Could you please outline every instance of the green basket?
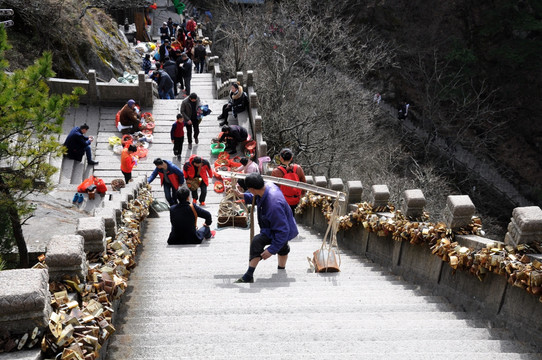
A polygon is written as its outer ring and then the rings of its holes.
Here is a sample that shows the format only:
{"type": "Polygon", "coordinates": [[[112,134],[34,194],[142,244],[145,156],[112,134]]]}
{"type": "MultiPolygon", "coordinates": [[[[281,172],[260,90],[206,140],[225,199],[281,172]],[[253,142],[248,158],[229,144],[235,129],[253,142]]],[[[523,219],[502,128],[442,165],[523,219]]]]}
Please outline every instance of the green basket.
{"type": "Polygon", "coordinates": [[[215,144],[211,144],[211,151],[212,155],[217,155],[223,151],[224,151],[226,146],[225,145],[224,143],[213,143],[215,144]]]}

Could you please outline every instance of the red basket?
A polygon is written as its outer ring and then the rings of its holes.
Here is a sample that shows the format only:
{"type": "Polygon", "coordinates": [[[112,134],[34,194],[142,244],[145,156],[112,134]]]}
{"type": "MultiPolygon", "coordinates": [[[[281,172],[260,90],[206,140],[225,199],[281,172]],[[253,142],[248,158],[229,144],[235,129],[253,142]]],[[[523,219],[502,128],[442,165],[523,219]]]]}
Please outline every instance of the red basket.
{"type": "Polygon", "coordinates": [[[139,147],[136,154],[139,158],[144,158],[146,157],[148,153],[148,149],[146,149],[143,147],[139,147]]]}
{"type": "Polygon", "coordinates": [[[132,144],[133,142],[133,137],[130,135],[129,134],[124,134],[121,140],[121,143],[123,147],[126,147],[132,144]]]}
{"type": "Polygon", "coordinates": [[[218,181],[214,183],[214,191],[218,193],[220,193],[224,192],[224,184],[222,182],[218,181]]]}

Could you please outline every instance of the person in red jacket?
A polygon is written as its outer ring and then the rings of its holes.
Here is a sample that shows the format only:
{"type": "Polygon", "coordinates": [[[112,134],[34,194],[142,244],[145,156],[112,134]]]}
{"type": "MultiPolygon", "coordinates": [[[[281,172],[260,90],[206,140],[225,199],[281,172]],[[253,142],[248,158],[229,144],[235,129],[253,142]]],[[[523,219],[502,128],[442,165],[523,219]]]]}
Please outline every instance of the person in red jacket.
{"type": "Polygon", "coordinates": [[[188,187],[191,191],[193,203],[196,203],[198,199],[198,195],[197,188],[202,189],[199,197],[200,205],[205,207],[205,200],[207,192],[207,188],[210,179],[213,175],[210,164],[208,161],[194,154],[193,154],[184,165],[183,169],[187,182],[188,187]]]}
{"type": "Polygon", "coordinates": [[[195,39],[196,35],[197,24],[193,17],[189,19],[186,25],[186,30],[189,34],[190,32],[191,37],[195,39]]]}
{"type": "Polygon", "coordinates": [[[174,145],[173,150],[174,154],[180,162],[184,140],[184,120],[182,114],[178,114],[176,117],[176,122],[172,126],[170,133],[171,141],[174,145]]]}
{"type": "Polygon", "coordinates": [[[134,156],[137,151],[137,147],[134,145],[129,145],[129,147],[123,149],[121,155],[121,170],[124,176],[126,184],[132,179],[132,170],[135,165],[137,165],[137,157],[134,156]]]}
{"type": "MultiPolygon", "coordinates": [[[[283,178],[306,183],[306,178],[303,170],[300,165],[293,163],[293,152],[288,147],[281,150],[279,156],[281,165],[276,168],[272,171],[271,176],[283,178]]],[[[283,185],[281,185],[280,188],[286,200],[295,214],[295,209],[300,201],[303,191],[299,189],[283,185]]]]}

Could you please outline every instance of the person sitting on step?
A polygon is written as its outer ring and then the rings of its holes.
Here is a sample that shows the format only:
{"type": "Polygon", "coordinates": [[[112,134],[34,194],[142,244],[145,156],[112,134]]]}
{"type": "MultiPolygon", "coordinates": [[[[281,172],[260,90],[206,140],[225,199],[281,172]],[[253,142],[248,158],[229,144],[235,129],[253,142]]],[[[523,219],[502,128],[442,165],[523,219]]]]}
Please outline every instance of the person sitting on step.
{"type": "Polygon", "coordinates": [[[221,115],[216,119],[222,120],[219,125],[223,126],[228,124],[228,114],[230,110],[231,110],[234,117],[237,118],[237,114],[242,112],[246,110],[249,106],[248,95],[243,91],[243,87],[237,82],[231,85],[230,94],[229,93],[230,98],[229,102],[223,106],[221,115]]]}
{"type": "Polygon", "coordinates": [[[171,231],[167,242],[169,245],[188,244],[201,244],[204,239],[209,239],[214,235],[214,231],[209,230],[212,223],[212,217],[211,213],[195,204],[191,204],[188,199],[190,191],[186,186],[182,186],[176,193],[178,204],[174,205],[170,208],[170,213],[171,231]],[[205,219],[204,225],[197,230],[197,217],[205,219]]]}
{"type": "Polygon", "coordinates": [[[91,148],[90,145],[94,139],[92,136],[86,137],[85,135],[90,127],[86,124],[82,124],[84,125],[74,127],[70,132],[65,141],[63,145],[67,148],[66,156],[71,159],[81,162],[84,153],[86,153],[88,165],[97,165],[98,161],[92,160],[91,148]]]}

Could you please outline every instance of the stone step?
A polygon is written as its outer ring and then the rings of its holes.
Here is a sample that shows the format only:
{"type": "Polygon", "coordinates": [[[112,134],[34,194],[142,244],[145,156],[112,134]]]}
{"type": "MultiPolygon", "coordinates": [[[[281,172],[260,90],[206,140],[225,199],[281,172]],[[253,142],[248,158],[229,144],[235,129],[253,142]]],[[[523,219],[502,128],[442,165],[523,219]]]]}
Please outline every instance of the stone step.
{"type": "Polygon", "coordinates": [[[155,341],[145,341],[135,336],[136,342],[129,345],[119,345],[119,342],[113,342],[110,346],[110,352],[114,351],[126,359],[145,358],[163,359],[168,356],[181,355],[191,358],[211,356],[215,354],[226,357],[237,358],[252,358],[277,354],[287,354],[288,358],[296,359],[300,356],[312,356],[316,358],[321,358],[320,349],[324,349],[336,358],[342,358],[340,354],[357,354],[366,358],[372,358],[366,354],[374,354],[405,353],[431,355],[433,349],[452,358],[463,358],[464,354],[514,352],[522,350],[514,341],[494,340],[405,340],[391,341],[387,339],[375,341],[365,341],[361,339],[354,341],[336,341],[330,342],[326,339],[315,334],[311,339],[284,336],[281,341],[273,342],[268,342],[257,334],[250,334],[250,342],[246,337],[237,338],[233,332],[231,338],[228,342],[215,343],[214,339],[203,335],[197,344],[186,342],[181,338],[176,337],[170,340],[167,347],[158,345],[154,345],[155,341]]]}
{"type": "MultiPolygon", "coordinates": [[[[413,353],[369,353],[365,354],[353,353],[329,353],[320,351],[317,358],[338,358],[342,360],[357,360],[364,358],[374,360],[389,360],[393,359],[410,360],[450,360],[450,353],[433,353],[429,354],[413,353]]],[[[466,359],[489,360],[516,360],[523,359],[528,360],[541,359],[537,354],[530,354],[526,353],[522,354],[510,353],[486,353],[474,352],[472,353],[463,353],[460,355],[466,359]]],[[[163,354],[162,352],[160,359],[167,360],[194,359],[194,356],[183,354],[163,354]]],[[[315,359],[315,355],[307,351],[307,354],[301,353],[292,354],[292,359],[300,360],[311,359],[315,359]]],[[[224,360],[231,359],[231,355],[217,355],[207,354],[200,358],[211,360],[224,360]]],[[[258,359],[268,360],[285,359],[283,354],[264,355],[258,354],[258,359]]],[[[137,356],[129,358],[135,360],[144,359],[148,359],[145,357],[141,357],[137,356]]],[[[124,359],[124,357],[115,358],[115,356],[106,358],[110,360],[124,359]]]]}
{"type": "MultiPolygon", "coordinates": [[[[274,316],[265,316],[265,322],[272,322],[277,328],[292,329],[299,325],[300,319],[311,324],[310,331],[319,332],[328,332],[336,330],[358,332],[370,332],[363,337],[370,338],[373,332],[385,330],[397,334],[391,338],[402,337],[399,333],[410,334],[415,330],[427,334],[424,338],[431,338],[435,336],[442,339],[444,337],[454,338],[456,336],[448,336],[449,332],[463,332],[455,335],[460,338],[465,334],[471,333],[484,338],[499,338],[509,335],[507,331],[502,329],[487,329],[481,321],[476,327],[472,326],[474,322],[469,320],[420,318],[420,313],[412,314],[410,319],[403,314],[388,314],[387,318],[383,316],[369,318],[366,313],[361,316],[363,321],[359,321],[360,316],[350,313],[337,313],[337,318],[324,318],[317,316],[310,318],[298,316],[296,320],[289,317],[285,319],[278,319],[274,316]]],[[[134,319],[129,319],[131,324],[123,326],[116,334],[121,335],[159,333],[173,333],[177,332],[188,333],[198,332],[212,334],[219,334],[234,331],[246,332],[259,331],[261,327],[260,323],[255,323],[246,316],[242,317],[238,316],[220,317],[219,321],[213,317],[206,321],[202,319],[197,322],[190,321],[189,317],[175,316],[164,320],[167,322],[152,322],[150,318],[141,317],[139,322],[134,319]]]]}
{"type": "Polygon", "coordinates": [[[206,344],[200,339],[204,337],[210,339],[206,342],[225,343],[237,340],[233,332],[240,338],[248,338],[254,333],[269,343],[280,343],[289,338],[311,340],[325,340],[329,342],[369,342],[390,339],[394,341],[422,341],[428,339],[435,341],[452,341],[463,340],[467,341],[484,340],[499,340],[510,335],[504,330],[491,330],[483,328],[455,328],[443,330],[437,323],[435,328],[426,327],[415,329],[403,327],[378,329],[360,329],[352,326],[343,328],[343,319],[336,319],[335,322],[321,324],[319,320],[306,326],[284,322],[273,324],[276,330],[266,330],[264,326],[251,327],[247,324],[232,324],[232,329],[217,330],[211,327],[186,329],[184,323],[177,324],[169,331],[157,327],[151,332],[149,328],[141,328],[125,335],[117,334],[119,341],[124,341],[123,337],[133,337],[143,344],[151,344],[158,347],[165,347],[172,343],[206,344]],[[159,338],[155,340],[155,333],[161,334],[159,338]]]}

